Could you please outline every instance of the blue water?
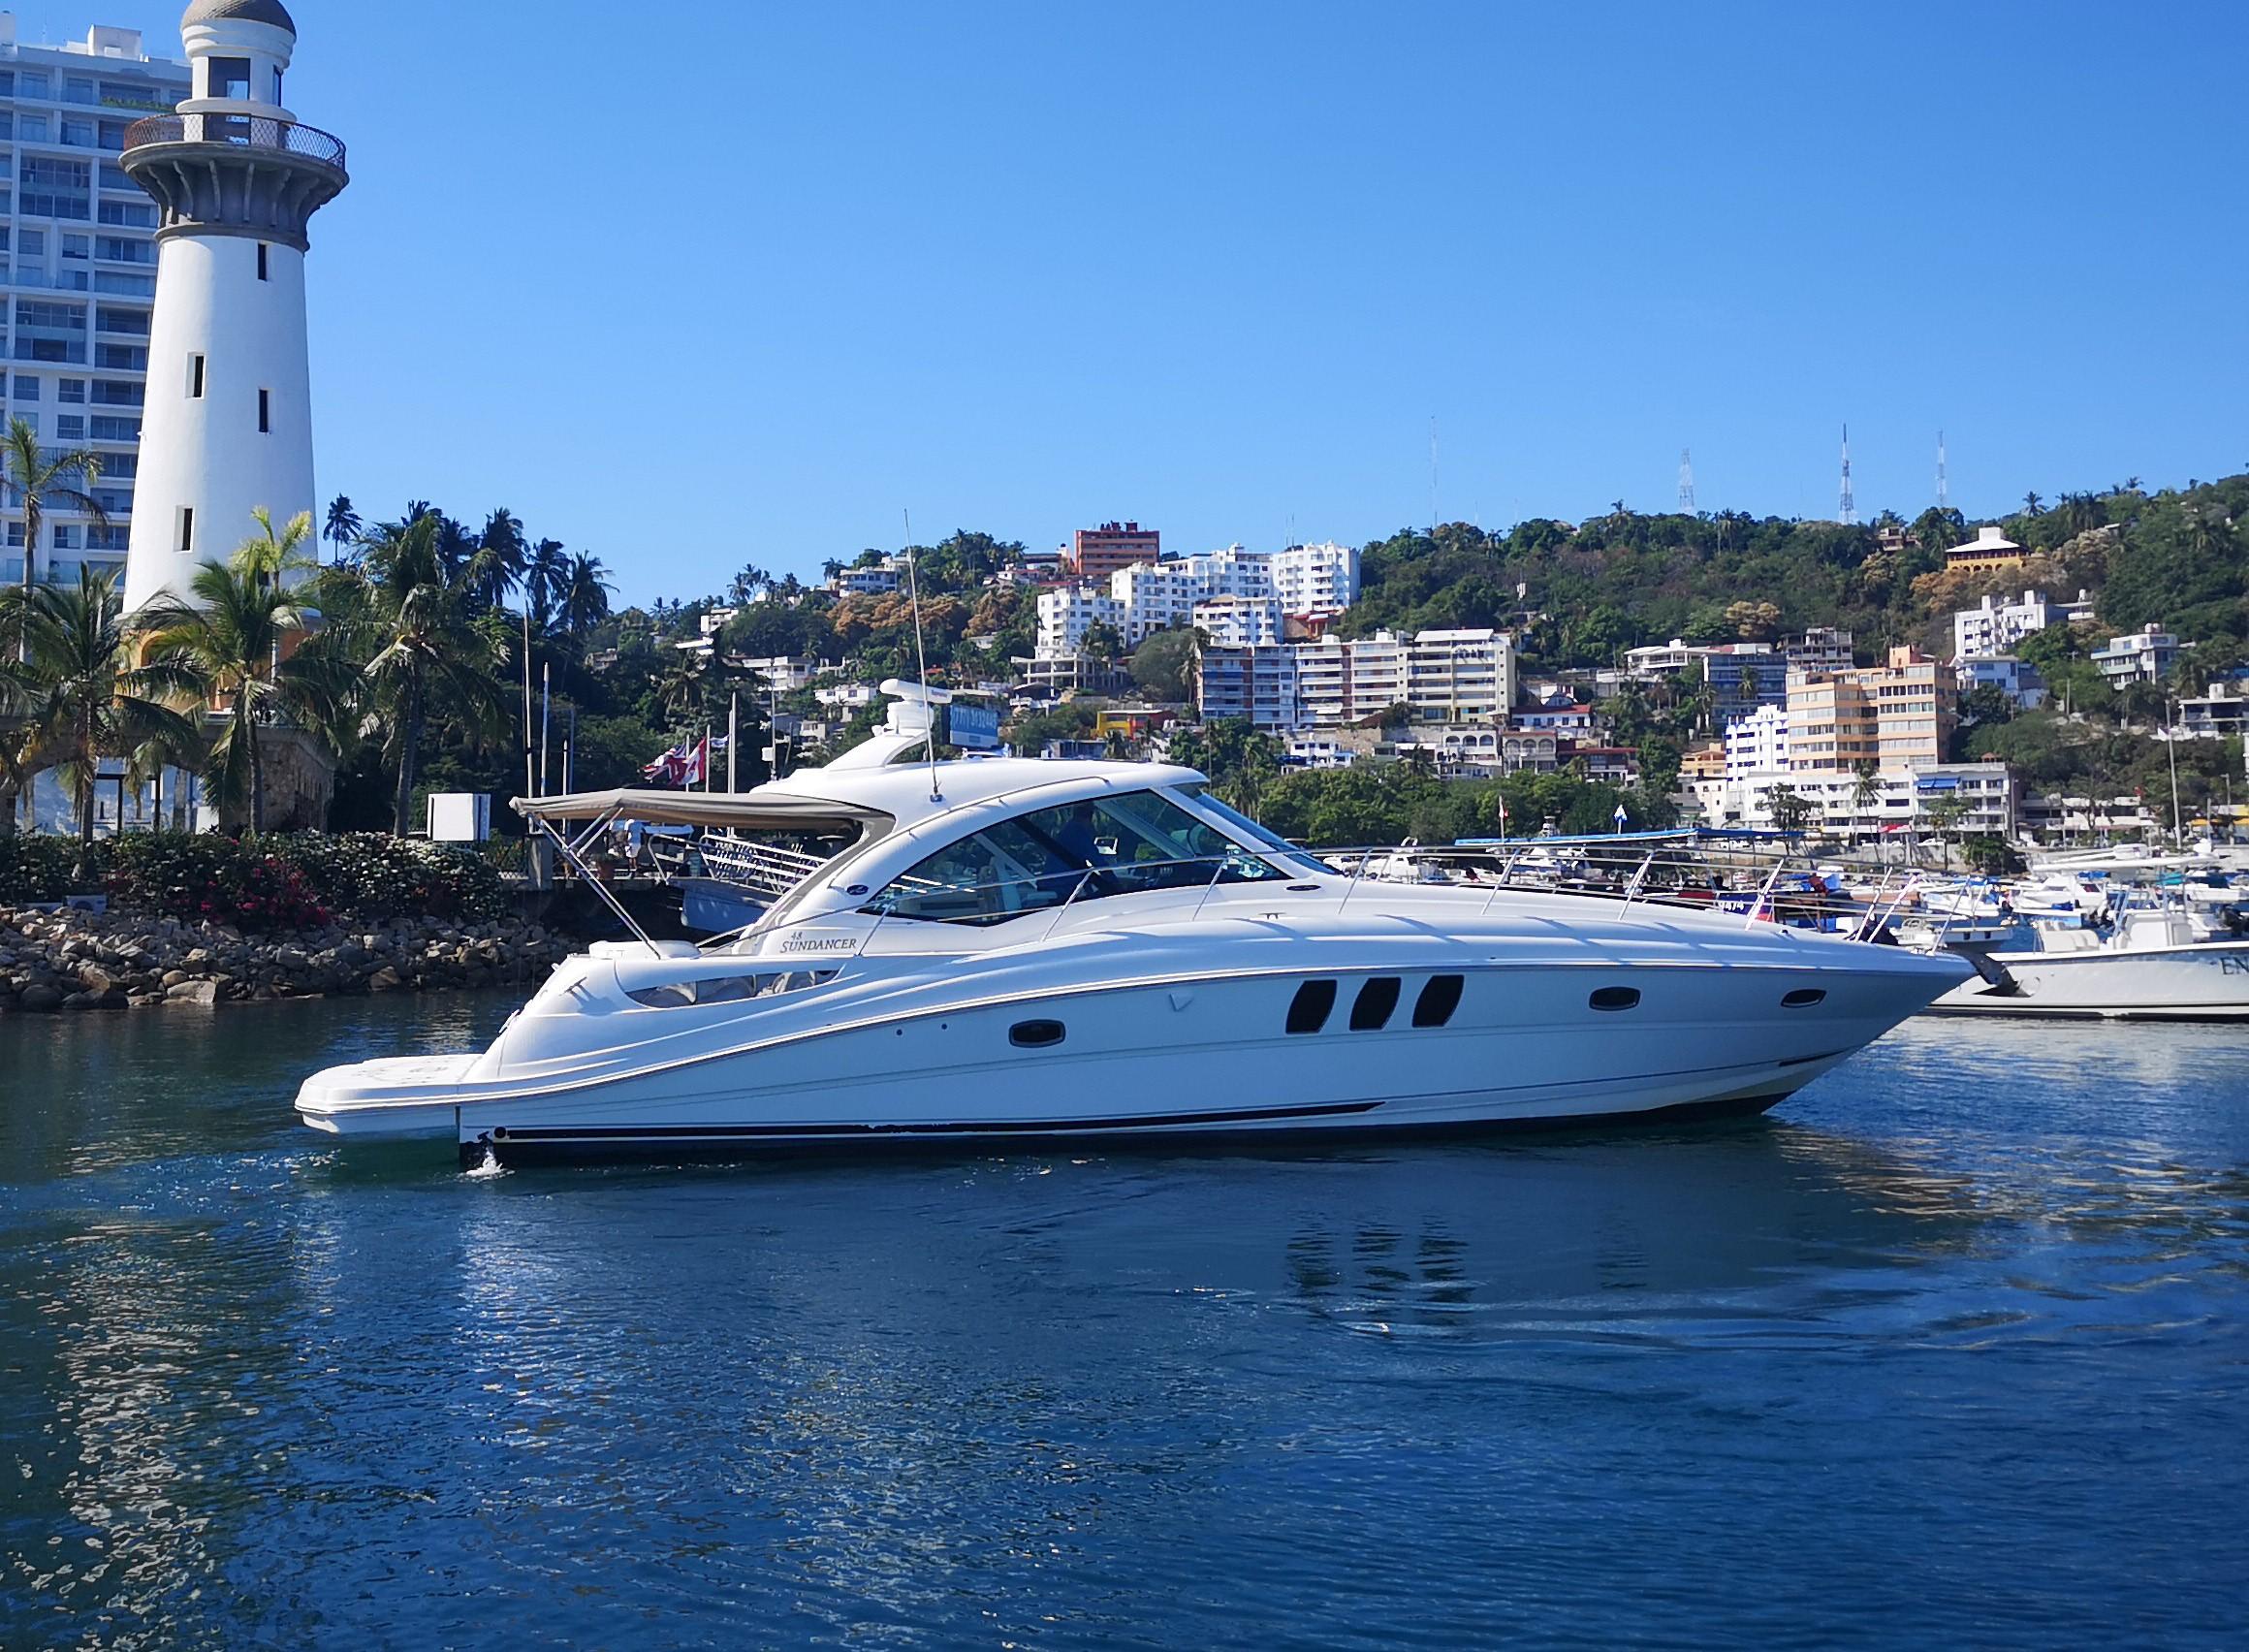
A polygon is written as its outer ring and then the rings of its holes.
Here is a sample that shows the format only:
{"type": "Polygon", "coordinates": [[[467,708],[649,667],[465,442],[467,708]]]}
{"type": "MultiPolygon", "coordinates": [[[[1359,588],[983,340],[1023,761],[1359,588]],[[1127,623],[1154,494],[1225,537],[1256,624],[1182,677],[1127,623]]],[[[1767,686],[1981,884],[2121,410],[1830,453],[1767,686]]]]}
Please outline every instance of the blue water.
{"type": "Polygon", "coordinates": [[[483,1038],[507,1001],[391,1000],[0,1024],[0,1646],[1228,1646],[2241,1644],[2249,1617],[2249,1032],[1932,1022],[1908,1027],[1748,1128],[1251,1157],[1047,1155],[771,1167],[456,1173],[445,1152],[346,1156],[288,1123],[287,1096],[308,1064],[483,1038]]]}

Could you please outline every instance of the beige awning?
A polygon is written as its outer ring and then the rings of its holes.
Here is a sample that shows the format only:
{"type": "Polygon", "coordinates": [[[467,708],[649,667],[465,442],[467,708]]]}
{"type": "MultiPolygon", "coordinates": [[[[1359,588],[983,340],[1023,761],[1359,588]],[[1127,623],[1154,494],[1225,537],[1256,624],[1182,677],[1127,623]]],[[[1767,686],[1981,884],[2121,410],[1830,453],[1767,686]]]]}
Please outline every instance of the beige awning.
{"type": "Polygon", "coordinates": [[[871,836],[885,834],[895,822],[893,815],[864,806],[808,797],[697,792],[679,790],[621,788],[609,790],[513,800],[512,808],[528,818],[555,821],[595,819],[613,814],[627,820],[662,825],[685,825],[753,831],[868,829],[871,836]]]}

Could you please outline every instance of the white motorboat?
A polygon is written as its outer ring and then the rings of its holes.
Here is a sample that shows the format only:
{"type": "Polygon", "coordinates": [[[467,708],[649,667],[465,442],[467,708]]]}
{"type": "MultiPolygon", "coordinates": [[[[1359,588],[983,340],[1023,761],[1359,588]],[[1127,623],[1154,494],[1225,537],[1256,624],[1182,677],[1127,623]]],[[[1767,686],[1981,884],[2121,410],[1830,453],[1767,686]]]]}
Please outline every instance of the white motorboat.
{"type": "Polygon", "coordinates": [[[1935,1001],[1931,1012],[2106,1019],[2230,1020],[2249,1018],[2249,940],[2213,939],[2211,925],[2187,902],[2180,884],[2125,881],[2163,874],[2170,863],[2142,856],[2099,863],[2081,856],[2067,870],[2072,876],[2111,876],[2106,909],[2085,922],[2074,910],[2059,921],[2024,922],[1994,941],[1938,928],[1908,940],[1927,947],[1949,946],[1972,959],[1980,975],[1935,1001]]]}
{"type": "MultiPolygon", "coordinates": [[[[342,1137],[436,1135],[480,1158],[745,1152],[882,1142],[1166,1141],[1218,1134],[1329,1136],[1752,1114],[1769,1108],[1950,988],[1968,969],[1958,958],[1812,937],[1739,916],[1623,896],[1376,881],[1337,871],[1222,805],[1193,770],[1146,764],[994,759],[898,765],[917,737],[879,736],[839,762],[738,795],[668,796],[663,813],[738,833],[850,840],[742,934],[706,942],[606,941],[564,963],[483,1053],[368,1061],[314,1074],[296,1099],[305,1124],[342,1137]]],[[[519,802],[534,822],[584,821],[583,842],[645,795],[619,792],[519,802]]]]}

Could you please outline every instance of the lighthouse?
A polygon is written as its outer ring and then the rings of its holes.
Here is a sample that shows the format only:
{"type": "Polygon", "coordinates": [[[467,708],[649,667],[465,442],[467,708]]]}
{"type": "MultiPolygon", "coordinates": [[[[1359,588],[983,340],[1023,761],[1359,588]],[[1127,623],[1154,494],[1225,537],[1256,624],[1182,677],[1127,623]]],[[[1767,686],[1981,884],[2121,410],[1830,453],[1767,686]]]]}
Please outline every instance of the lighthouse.
{"type": "Polygon", "coordinates": [[[158,257],[138,476],[132,511],[125,599],[128,613],[164,597],[191,600],[190,583],[202,563],[224,562],[256,528],[251,512],[266,507],[276,527],[315,506],[304,281],[309,218],[348,184],[343,143],[298,120],[281,100],[298,36],[281,0],[192,0],[180,25],[191,73],[191,94],[173,113],[141,119],[128,128],[119,165],[159,206],[158,257]]]}

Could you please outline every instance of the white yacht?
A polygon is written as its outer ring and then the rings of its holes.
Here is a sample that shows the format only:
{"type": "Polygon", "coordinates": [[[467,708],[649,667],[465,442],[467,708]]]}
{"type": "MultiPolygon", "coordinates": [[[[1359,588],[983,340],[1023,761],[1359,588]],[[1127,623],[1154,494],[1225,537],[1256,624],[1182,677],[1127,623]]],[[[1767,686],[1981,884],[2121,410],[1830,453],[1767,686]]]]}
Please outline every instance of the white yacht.
{"type": "Polygon", "coordinates": [[[534,822],[584,822],[582,843],[639,807],[825,852],[747,931],[705,942],[606,941],[564,963],[483,1053],[369,1061],[312,1075],[296,1101],[304,1123],[341,1137],[431,1135],[459,1143],[464,1159],[750,1152],[863,1143],[1136,1140],[1302,1132],[1328,1136],[1751,1114],[1769,1108],[1953,986],[1969,969],[1959,958],[1811,937],[1738,916],[1618,896],[1379,881],[1336,870],[1222,805],[1194,771],[1148,764],[995,759],[899,764],[920,737],[882,735],[839,762],[737,795],[602,793],[518,803],[534,822]]]}
{"type": "Polygon", "coordinates": [[[2065,868],[2036,867],[2049,885],[2075,879],[2100,897],[2096,910],[2084,911],[2081,897],[2056,917],[2020,922],[1989,941],[1937,925],[1908,942],[1927,947],[1949,945],[1974,960],[1980,975],[1946,994],[1930,1006],[1933,1012],[2104,1019],[2249,1020],[2249,940],[2213,938],[2220,933],[2196,909],[2180,877],[2204,864],[2194,857],[2074,857],[2065,868]]]}

